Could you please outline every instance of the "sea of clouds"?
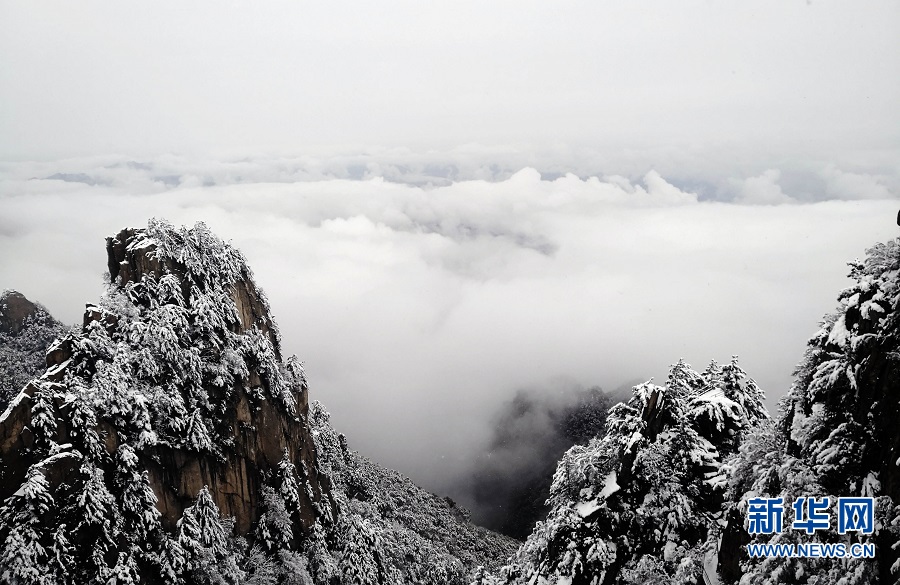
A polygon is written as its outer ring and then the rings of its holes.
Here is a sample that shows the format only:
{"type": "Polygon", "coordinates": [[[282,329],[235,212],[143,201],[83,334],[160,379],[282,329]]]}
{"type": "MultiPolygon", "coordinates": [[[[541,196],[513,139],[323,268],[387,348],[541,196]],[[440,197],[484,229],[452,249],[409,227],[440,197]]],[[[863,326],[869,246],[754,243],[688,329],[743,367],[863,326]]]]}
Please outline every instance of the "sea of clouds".
{"type": "Polygon", "coordinates": [[[16,288],[66,322],[79,323],[84,306],[102,294],[106,236],[156,216],[186,226],[200,220],[243,252],[268,297],[284,338],[284,349],[306,362],[313,398],[323,401],[354,448],[408,474],[427,487],[467,500],[459,482],[490,438],[492,416],[519,390],[567,383],[611,389],[634,379],[664,380],[668,366],[682,357],[698,369],[711,359],[726,361],[734,354],[768,394],[771,408],[790,386],[792,370],[824,312],[834,309],[837,292],[846,285],[847,264],[873,243],[897,236],[897,171],[825,164],[721,173],[687,172],[670,164],[624,175],[604,174],[591,156],[533,159],[466,150],[443,156],[396,151],[340,156],[204,161],[171,156],[140,160],[117,157],[0,163],[0,288],[16,288]]]}

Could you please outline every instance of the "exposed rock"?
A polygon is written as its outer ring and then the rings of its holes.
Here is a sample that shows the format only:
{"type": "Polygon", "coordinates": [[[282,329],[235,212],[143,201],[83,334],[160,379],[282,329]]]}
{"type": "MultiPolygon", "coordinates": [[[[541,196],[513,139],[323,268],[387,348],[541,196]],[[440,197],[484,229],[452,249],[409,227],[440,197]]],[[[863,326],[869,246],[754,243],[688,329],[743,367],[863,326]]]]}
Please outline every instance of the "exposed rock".
{"type": "MultiPolygon", "coordinates": [[[[181,282],[183,296],[187,296],[191,281],[203,276],[188,273],[184,264],[175,257],[157,254],[157,244],[143,237],[144,230],[123,229],[116,237],[107,237],[106,242],[110,279],[120,287],[124,287],[130,283],[139,283],[144,275],[149,274],[160,276],[166,273],[176,274],[181,282]]],[[[267,335],[280,361],[280,343],[275,326],[268,313],[268,307],[252,279],[239,279],[231,284],[231,297],[236,307],[240,322],[232,324],[234,332],[245,332],[255,326],[267,335]]]]}
{"type": "Polygon", "coordinates": [[[29,384],[6,409],[0,421],[0,497],[6,497],[17,481],[21,481],[25,470],[29,464],[28,451],[33,443],[33,438],[29,426],[31,419],[31,402],[35,388],[33,384],[29,384]]]}
{"type": "Polygon", "coordinates": [[[45,350],[50,343],[65,330],[64,326],[53,318],[42,306],[29,300],[23,294],[9,290],[0,294],[0,412],[4,411],[8,405],[25,386],[29,380],[39,375],[45,368],[45,350]]]}
{"type": "Polygon", "coordinates": [[[23,295],[15,291],[4,291],[0,298],[0,333],[11,334],[18,334],[25,326],[27,319],[39,311],[39,307],[30,301],[23,295]]]}
{"type": "MultiPolygon", "coordinates": [[[[247,390],[262,386],[261,372],[251,369],[245,379],[236,382],[237,391],[226,410],[234,447],[223,462],[215,457],[199,457],[185,450],[157,447],[151,450],[147,461],[152,486],[158,498],[165,526],[173,529],[185,506],[189,504],[204,485],[208,485],[213,499],[224,515],[235,517],[238,532],[244,534],[259,517],[259,493],[262,474],[274,468],[285,455],[299,468],[306,466],[311,471],[310,486],[317,502],[327,495],[327,488],[316,474],[314,446],[305,422],[308,410],[307,389],[305,385],[292,389],[295,412],[287,412],[270,400],[262,400],[251,409],[247,390]]],[[[191,285],[202,281],[207,275],[193,273],[176,256],[159,253],[159,244],[148,238],[145,230],[126,229],[106,240],[111,281],[122,290],[130,284],[139,285],[147,275],[158,278],[166,274],[177,275],[183,298],[189,297],[191,285]]],[[[228,284],[237,318],[231,324],[232,333],[243,334],[255,329],[266,335],[277,360],[281,362],[280,341],[265,301],[249,274],[228,284]]],[[[85,323],[92,321],[102,322],[104,327],[116,330],[116,318],[90,305],[85,314],[85,323]]],[[[303,510],[304,528],[309,528],[316,516],[313,501],[308,501],[303,510]]]]}
{"type": "MultiPolygon", "coordinates": [[[[43,474],[56,506],[47,513],[57,516],[56,524],[79,502],[77,494],[99,473],[122,515],[132,503],[120,499],[118,480],[124,469],[134,469],[139,484],[142,471],[153,493],[160,525],[167,533],[174,533],[185,510],[205,486],[222,515],[233,517],[237,534],[249,534],[265,509],[260,496],[265,485],[277,487],[279,474],[289,469],[301,486],[293,523],[294,547],[318,519],[327,524],[337,511],[327,477],[319,473],[314,443],[307,423],[308,409],[307,386],[301,365],[293,358],[282,361],[278,331],[269,314],[268,305],[239,252],[212,236],[201,223],[191,230],[178,229],[155,220],[145,229],[126,229],[107,240],[111,285],[98,305],[87,305],[81,330],[58,339],[47,352],[45,373],[30,384],[0,420],[0,501],[10,504],[35,472],[43,474]]],[[[34,306],[19,295],[11,295],[2,325],[13,331],[34,306]]],[[[124,533],[111,543],[121,552],[132,546],[150,546],[145,542],[129,543],[129,535],[124,533]]],[[[0,542],[12,527],[0,525],[0,542]]],[[[91,545],[71,536],[76,548],[91,545]]]]}
{"type": "Polygon", "coordinates": [[[80,329],[58,337],[47,350],[44,374],[30,381],[0,420],[0,583],[55,583],[292,584],[465,585],[479,566],[496,569],[519,543],[468,523],[468,512],[350,451],[346,439],[334,432],[321,405],[310,409],[304,370],[294,356],[282,360],[279,334],[261,290],[256,286],[242,256],[199,224],[188,231],[152,219],[146,229],[127,229],[106,240],[111,281],[101,301],[87,306],[80,329]]]}

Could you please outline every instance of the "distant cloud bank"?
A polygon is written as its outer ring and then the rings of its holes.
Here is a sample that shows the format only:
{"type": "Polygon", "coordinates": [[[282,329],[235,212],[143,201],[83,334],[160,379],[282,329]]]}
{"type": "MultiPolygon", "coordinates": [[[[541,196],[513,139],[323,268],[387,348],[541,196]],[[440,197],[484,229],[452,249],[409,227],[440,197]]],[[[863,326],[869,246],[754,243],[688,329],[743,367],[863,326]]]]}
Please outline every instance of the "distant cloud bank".
{"type": "MultiPolygon", "coordinates": [[[[365,181],[376,180],[431,189],[468,181],[503,182],[522,172],[550,183],[563,179],[606,184],[629,194],[650,194],[655,197],[680,191],[687,199],[759,205],[836,200],[889,199],[900,197],[900,151],[886,151],[864,163],[850,162],[843,168],[832,162],[799,159],[775,168],[764,156],[751,163],[705,155],[665,150],[638,153],[548,148],[540,151],[484,147],[474,144],[444,151],[413,152],[407,149],[371,149],[363,153],[324,152],[319,155],[287,157],[262,156],[217,160],[208,160],[169,155],[137,160],[121,156],[99,156],[47,161],[0,161],[0,177],[6,191],[20,181],[56,181],[120,189],[133,194],[150,194],[175,189],[266,183],[297,183],[336,180],[365,181]]],[[[56,188],[33,185],[20,189],[25,192],[56,188]]]]}

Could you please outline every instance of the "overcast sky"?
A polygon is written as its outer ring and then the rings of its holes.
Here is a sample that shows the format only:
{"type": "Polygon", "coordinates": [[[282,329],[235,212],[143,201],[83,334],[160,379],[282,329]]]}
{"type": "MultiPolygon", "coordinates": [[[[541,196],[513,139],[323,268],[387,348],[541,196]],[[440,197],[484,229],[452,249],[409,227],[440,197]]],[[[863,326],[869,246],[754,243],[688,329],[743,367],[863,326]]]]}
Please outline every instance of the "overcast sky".
{"type": "Polygon", "coordinates": [[[12,2],[0,0],[0,288],[17,288],[67,322],[79,322],[84,303],[96,300],[106,264],[103,237],[157,215],[184,225],[200,220],[244,251],[280,322],[287,350],[307,362],[314,398],[322,398],[353,445],[438,490],[450,486],[488,435],[489,416],[519,388],[552,388],[561,379],[611,389],[634,379],[664,379],[667,366],[682,356],[696,367],[736,355],[772,398],[784,394],[807,339],[846,282],[846,263],[877,241],[895,237],[900,177],[900,2],[605,2],[12,2]]]}
{"type": "Polygon", "coordinates": [[[112,152],[138,155],[177,152],[191,154],[297,153],[314,146],[446,148],[468,143],[648,149],[734,147],[791,156],[896,147],[900,126],[895,118],[900,90],[900,4],[893,0],[845,2],[839,1],[765,0],[749,2],[690,1],[602,2],[467,1],[304,2],[300,1],[4,2],[0,14],[0,154],[9,157],[53,157],[112,152]]]}

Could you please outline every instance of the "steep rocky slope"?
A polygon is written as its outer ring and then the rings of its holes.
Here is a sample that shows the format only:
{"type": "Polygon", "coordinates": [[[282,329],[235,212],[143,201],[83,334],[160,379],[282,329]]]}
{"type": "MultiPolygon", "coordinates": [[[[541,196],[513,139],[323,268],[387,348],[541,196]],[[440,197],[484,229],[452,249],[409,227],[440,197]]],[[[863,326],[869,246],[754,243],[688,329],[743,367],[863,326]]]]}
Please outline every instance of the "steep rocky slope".
{"type": "Polygon", "coordinates": [[[31,301],[16,291],[7,290],[0,294],[0,412],[4,411],[8,405],[30,380],[45,369],[45,350],[56,337],[63,334],[66,328],[52,317],[44,307],[31,301]]]}
{"type": "Polygon", "coordinates": [[[110,282],[100,303],[86,307],[82,328],[59,336],[46,353],[46,372],[28,383],[0,419],[0,582],[13,584],[50,583],[291,583],[295,584],[388,583],[462,584],[478,565],[495,566],[515,550],[514,542],[470,525],[461,509],[345,449],[320,406],[310,412],[305,374],[297,358],[282,359],[278,329],[270,317],[268,304],[240,253],[211,234],[202,223],[186,230],[152,219],[146,229],[128,229],[107,240],[110,282]]]}
{"type": "Polygon", "coordinates": [[[341,583],[362,583],[452,585],[465,585],[480,566],[488,570],[497,570],[514,554],[520,542],[471,524],[468,511],[458,506],[448,498],[442,498],[419,487],[400,473],[383,467],[349,449],[347,438],[330,427],[328,413],[320,403],[314,401],[310,410],[310,420],[318,450],[320,465],[333,481],[333,492],[342,509],[341,522],[351,529],[345,530],[340,547],[357,541],[359,561],[353,566],[344,564],[341,572],[341,583]]]}
{"type": "Polygon", "coordinates": [[[47,373],[29,384],[0,422],[0,454],[2,458],[0,556],[6,580],[27,582],[35,567],[57,577],[84,581],[126,574],[128,579],[186,577],[181,568],[192,555],[171,536],[203,490],[222,514],[233,518],[236,534],[247,535],[263,514],[262,487],[290,482],[300,487],[290,523],[296,538],[310,530],[315,520],[335,513],[327,479],[319,475],[313,441],[307,425],[307,389],[300,362],[280,359],[278,331],[241,255],[199,225],[189,231],[153,220],[145,230],[125,230],[107,241],[111,285],[101,303],[87,307],[82,330],[60,337],[47,353],[47,373]]]}

